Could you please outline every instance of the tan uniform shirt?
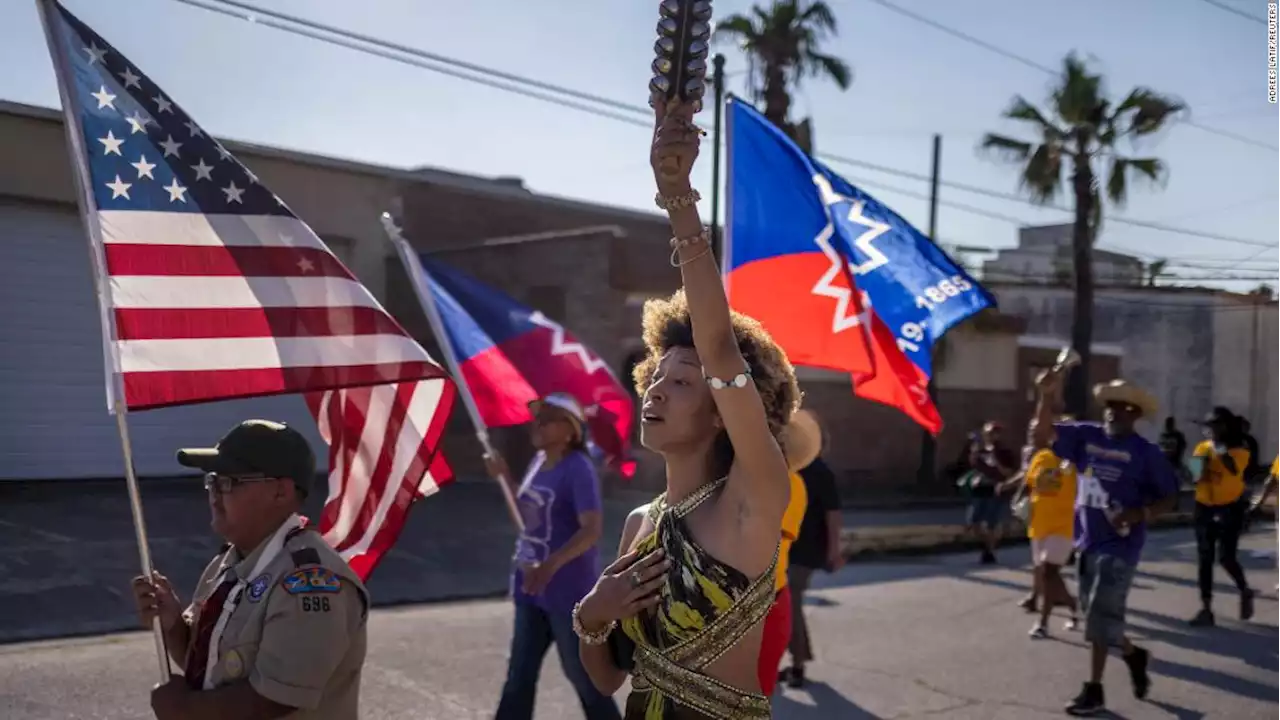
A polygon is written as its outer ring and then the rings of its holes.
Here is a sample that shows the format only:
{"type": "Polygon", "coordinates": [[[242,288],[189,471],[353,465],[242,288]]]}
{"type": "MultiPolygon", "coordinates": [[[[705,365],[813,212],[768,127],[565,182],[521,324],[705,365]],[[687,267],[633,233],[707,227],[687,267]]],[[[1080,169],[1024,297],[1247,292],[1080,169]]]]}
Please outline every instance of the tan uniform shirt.
{"type": "Polygon", "coordinates": [[[353,720],[358,717],[358,695],[362,666],[366,655],[367,590],[343,559],[313,529],[299,529],[287,535],[282,548],[257,576],[248,578],[271,543],[271,537],[243,559],[233,547],[214,558],[198,582],[193,601],[184,614],[193,629],[199,626],[201,605],[230,574],[245,582],[213,651],[206,675],[213,688],[247,680],[261,697],[299,710],[286,716],[292,720],[353,720]]]}

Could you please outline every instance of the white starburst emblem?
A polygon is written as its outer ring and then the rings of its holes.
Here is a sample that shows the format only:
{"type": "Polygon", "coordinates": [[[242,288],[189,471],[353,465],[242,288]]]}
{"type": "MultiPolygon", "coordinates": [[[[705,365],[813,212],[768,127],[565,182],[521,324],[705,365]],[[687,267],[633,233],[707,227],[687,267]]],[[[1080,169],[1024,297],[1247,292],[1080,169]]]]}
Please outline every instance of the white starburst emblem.
{"type": "Polygon", "coordinates": [[[564,328],[552,321],[540,312],[535,311],[528,318],[530,322],[538,326],[552,331],[552,340],[551,355],[556,356],[573,355],[577,357],[587,374],[592,374],[606,367],[606,363],[601,359],[595,356],[580,343],[566,340],[564,328]]]}
{"type": "MultiPolygon", "coordinates": [[[[841,254],[835,249],[831,242],[835,232],[834,219],[829,217],[828,223],[814,239],[815,243],[831,263],[812,289],[811,294],[835,299],[837,303],[832,321],[833,334],[860,326],[868,317],[871,303],[867,293],[861,292],[861,309],[853,302],[852,291],[848,288],[835,285],[836,281],[845,271],[841,254]]],[[[881,250],[874,245],[874,241],[890,229],[888,224],[866,217],[863,213],[865,203],[835,192],[827,178],[820,174],[815,174],[812,180],[829,215],[833,212],[832,208],[842,203],[850,203],[847,220],[867,228],[852,244],[867,257],[866,261],[859,264],[847,263],[847,270],[855,276],[864,274],[887,264],[888,259],[881,250]]]]}

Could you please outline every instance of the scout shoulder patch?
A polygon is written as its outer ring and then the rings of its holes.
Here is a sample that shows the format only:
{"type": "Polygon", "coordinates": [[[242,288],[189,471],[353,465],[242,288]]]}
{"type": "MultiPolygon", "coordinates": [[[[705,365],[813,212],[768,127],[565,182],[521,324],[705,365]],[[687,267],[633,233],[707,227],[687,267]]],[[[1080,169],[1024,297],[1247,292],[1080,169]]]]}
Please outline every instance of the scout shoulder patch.
{"type": "Polygon", "coordinates": [[[293,595],[313,593],[338,593],[342,586],[342,580],[337,574],[323,567],[311,567],[296,570],[284,577],[282,584],[286,592],[293,595]]]}
{"type": "Polygon", "coordinates": [[[249,602],[256,603],[260,601],[270,585],[270,576],[267,572],[256,577],[249,585],[247,591],[247,598],[249,602]]]}

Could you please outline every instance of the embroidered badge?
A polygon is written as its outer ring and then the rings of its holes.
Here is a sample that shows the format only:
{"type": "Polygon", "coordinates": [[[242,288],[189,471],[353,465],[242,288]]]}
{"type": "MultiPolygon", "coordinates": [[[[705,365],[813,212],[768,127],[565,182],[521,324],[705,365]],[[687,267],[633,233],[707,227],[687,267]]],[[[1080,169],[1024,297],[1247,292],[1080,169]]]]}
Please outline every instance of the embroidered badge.
{"type": "Polygon", "coordinates": [[[235,650],[231,650],[224,656],[223,661],[226,679],[238,679],[244,672],[244,661],[241,655],[235,650]]]}
{"type": "Polygon", "coordinates": [[[323,567],[314,567],[296,570],[283,578],[282,584],[286,592],[293,595],[311,593],[338,593],[341,588],[341,578],[333,572],[323,567]]]}
{"type": "Polygon", "coordinates": [[[264,573],[253,580],[249,585],[247,591],[247,598],[249,602],[255,603],[261,600],[269,586],[270,582],[270,574],[264,573]]]}

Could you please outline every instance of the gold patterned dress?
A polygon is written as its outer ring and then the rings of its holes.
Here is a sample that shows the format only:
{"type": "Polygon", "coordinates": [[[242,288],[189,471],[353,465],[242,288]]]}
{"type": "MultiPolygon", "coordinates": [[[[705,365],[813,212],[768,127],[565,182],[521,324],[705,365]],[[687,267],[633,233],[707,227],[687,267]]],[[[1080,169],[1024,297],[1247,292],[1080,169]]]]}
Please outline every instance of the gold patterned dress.
{"type": "Polygon", "coordinates": [[[765,617],[774,599],[774,568],[777,562],[777,552],[768,570],[753,581],[736,569],[712,557],[694,541],[683,518],[724,486],[725,478],[705,485],[673,508],[666,505],[664,493],[649,506],[649,517],[657,529],[635,546],[642,555],[661,547],[672,562],[659,606],[623,621],[622,630],[635,646],[631,679],[633,691],[626,702],[625,720],[766,720],[771,717],[770,700],[761,693],[741,690],[708,676],[704,671],[765,617]]]}

